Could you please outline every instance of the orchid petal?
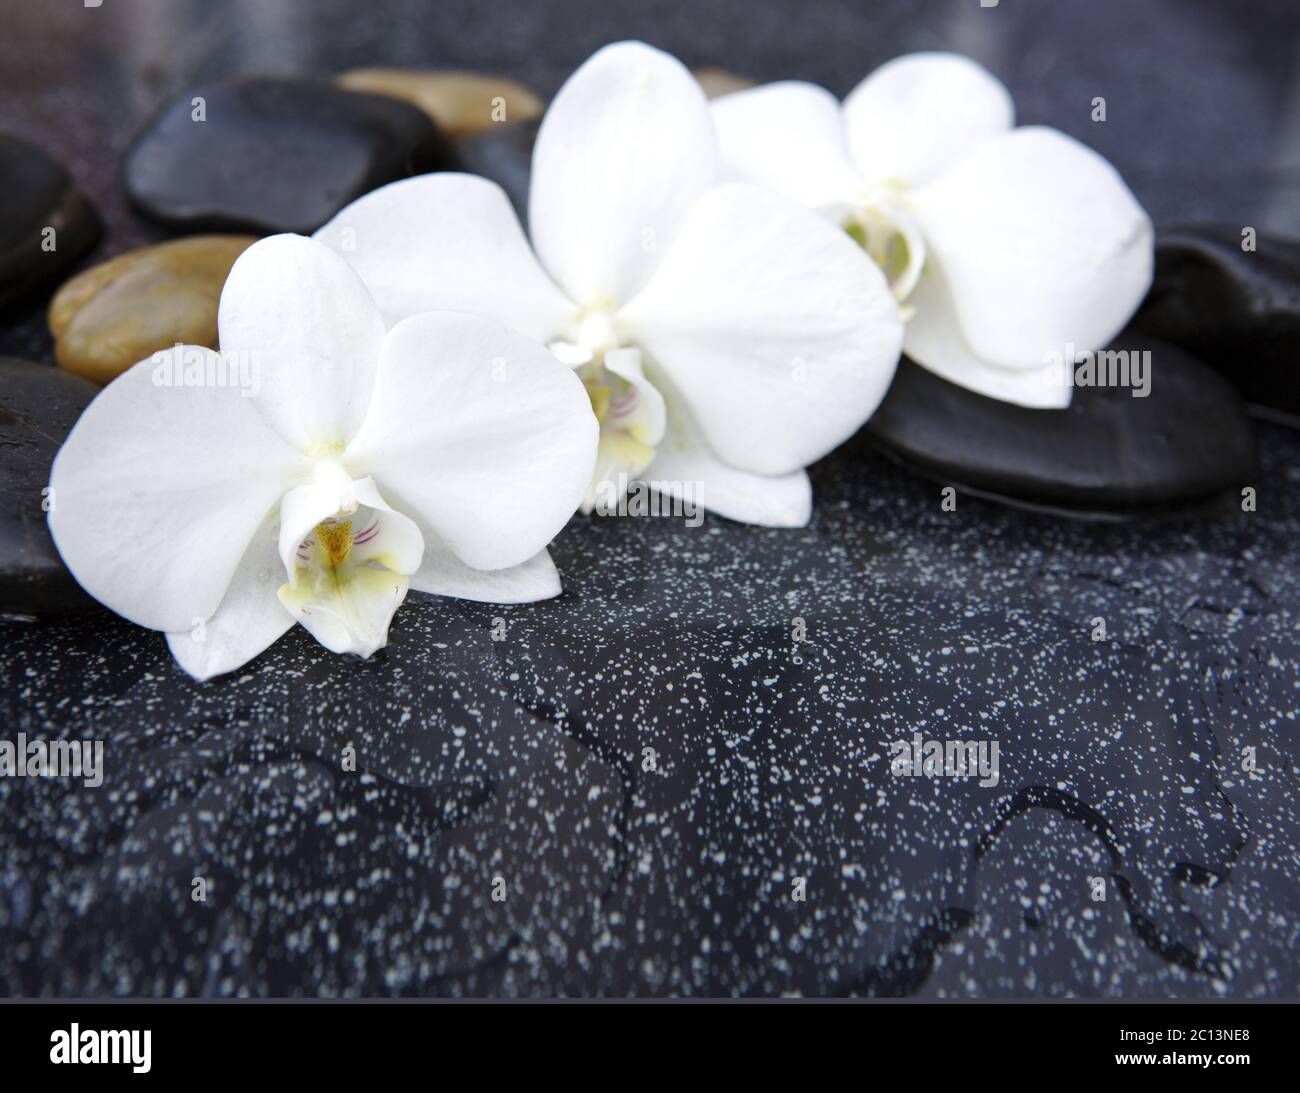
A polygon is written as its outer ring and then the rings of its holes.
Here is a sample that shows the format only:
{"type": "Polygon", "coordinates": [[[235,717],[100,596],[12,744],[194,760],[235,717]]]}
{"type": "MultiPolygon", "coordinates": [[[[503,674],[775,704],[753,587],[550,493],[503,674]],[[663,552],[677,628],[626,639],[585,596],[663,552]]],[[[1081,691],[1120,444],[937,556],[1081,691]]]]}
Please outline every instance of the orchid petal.
{"type": "MultiPolygon", "coordinates": [[[[249,543],[269,511],[302,472],[302,459],[271,429],[242,389],[234,386],[178,386],[159,382],[154,361],[142,361],[105,388],[83,413],[55,459],[51,475],[52,501],[48,522],[60,554],[82,587],[115,612],[144,627],[173,632],[186,631],[218,610],[249,543]]],[[[207,368],[217,355],[200,347],[181,347],[186,359],[207,368]]]]}
{"type": "Polygon", "coordinates": [[[1010,369],[982,360],[971,347],[963,333],[941,270],[933,259],[926,267],[908,302],[916,311],[906,325],[904,352],[919,364],[950,382],[995,399],[1033,408],[1064,408],[1070,404],[1072,390],[1061,367],[1045,362],[1032,369],[1010,369]]]}
{"type": "Polygon", "coordinates": [[[854,89],[844,101],[843,115],[849,149],[859,171],[875,183],[893,179],[909,187],[922,185],[948,171],[986,141],[1009,130],[1014,122],[1014,105],[1006,87],[978,63],[957,54],[932,52],[907,55],[883,64],[854,89]]]}
{"type": "Polygon", "coordinates": [[[414,314],[437,310],[466,311],[496,318],[543,343],[564,334],[576,317],[577,309],[556,287],[537,262],[505,193],[497,184],[473,175],[440,172],[392,183],[355,200],[315,234],[315,238],[335,250],[354,268],[374,298],[389,328],[414,314]]]}
{"type": "Polygon", "coordinates": [[[1079,350],[1092,350],[1112,339],[1128,320],[1150,287],[1153,269],[1152,223],[1114,169],[1100,156],[1065,135],[1046,128],[1028,126],[995,138],[976,150],[952,172],[912,195],[912,206],[927,240],[929,254],[942,269],[962,331],[972,350],[989,364],[1036,370],[1053,354],[1064,354],[1072,343],[1079,350]]]}
{"type": "Polygon", "coordinates": [[[727,180],[761,183],[808,207],[820,211],[838,223],[858,199],[867,184],[850,159],[839,102],[828,91],[810,83],[786,81],[726,95],[710,103],[717,133],[720,170],[727,180]]]}
{"type": "Polygon", "coordinates": [[[218,313],[219,340],[223,354],[250,354],[260,389],[254,401],[271,425],[290,443],[305,451],[343,448],[364,418],[385,328],[380,313],[361,281],[345,261],[323,244],[300,236],[278,235],[256,242],[237,259],[222,290],[218,313]]]}
{"type": "Polygon", "coordinates": [[[576,509],[592,473],[598,430],[586,392],[576,376],[541,345],[488,319],[441,311],[415,316],[398,324],[386,337],[369,415],[344,457],[354,472],[374,475],[395,508],[424,524],[464,562],[479,569],[498,569],[521,564],[543,549],[576,509]]]}
{"type": "Polygon", "coordinates": [[[519,565],[490,571],[474,569],[462,562],[451,550],[439,543],[430,531],[426,536],[424,560],[418,572],[411,576],[411,590],[480,602],[508,604],[537,602],[558,596],[561,591],[560,578],[548,551],[543,550],[519,565]]]}
{"type": "Polygon", "coordinates": [[[669,409],[669,423],[666,435],[651,465],[641,477],[657,490],[730,519],[755,525],[773,527],[803,527],[811,520],[812,506],[811,486],[807,473],[802,470],[780,476],[764,476],[736,469],[721,460],[710,447],[682,398],[663,381],[663,394],[669,409]]]}
{"type": "Polygon", "coordinates": [[[201,681],[238,669],[262,653],[294,625],[295,619],[279,602],[276,591],[284,581],[277,554],[276,517],[271,512],[255,533],[216,612],[203,624],[187,631],[166,634],[167,643],[176,661],[188,674],[201,681]]]}
{"type": "Polygon", "coordinates": [[[571,76],[554,99],[541,124],[534,151],[529,213],[533,243],[544,266],[572,299],[584,308],[614,306],[631,297],[648,279],[663,255],[668,253],[694,202],[714,181],[714,135],[706,97],[685,67],[667,54],[640,43],[623,42],[601,48],[571,76]]]}
{"type": "Polygon", "coordinates": [[[735,467],[766,475],[786,475],[822,457],[861,427],[883,397],[896,367],[903,334],[897,307],[880,270],[846,234],[781,196],[757,187],[728,185],[715,189],[698,202],[672,250],[647,288],[617,316],[653,364],[678,388],[716,455],[735,467]]]}

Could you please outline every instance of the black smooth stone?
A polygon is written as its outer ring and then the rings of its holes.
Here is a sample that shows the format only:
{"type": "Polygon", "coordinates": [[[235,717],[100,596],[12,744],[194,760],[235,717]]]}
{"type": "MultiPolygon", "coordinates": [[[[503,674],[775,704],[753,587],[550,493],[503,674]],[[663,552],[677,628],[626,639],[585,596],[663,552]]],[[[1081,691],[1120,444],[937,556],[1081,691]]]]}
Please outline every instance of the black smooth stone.
{"type": "Polygon", "coordinates": [[[96,603],[77,584],[60,559],[49,532],[43,501],[54,456],[83,409],[97,394],[98,388],[86,380],[54,366],[10,358],[0,358],[0,619],[23,619],[95,609],[96,603]]]}
{"type": "Polygon", "coordinates": [[[187,91],[163,110],[138,137],[126,157],[125,182],[130,199],[144,214],[178,229],[310,233],[352,201],[375,188],[409,175],[453,166],[453,153],[430,119],[419,108],[394,99],[348,91],[325,83],[256,78],[203,86],[187,91]],[[194,121],[194,98],[204,99],[205,120],[194,121]]]}
{"type": "Polygon", "coordinates": [[[1062,410],[1029,409],[983,396],[946,381],[904,357],[889,392],[865,429],[878,447],[921,473],[964,490],[1008,502],[1098,517],[1116,517],[1188,506],[1252,484],[1255,441],[1240,398],[1221,377],[1175,346],[1124,335],[1110,348],[1151,351],[1150,393],[1136,398],[1129,387],[1076,387],[1070,407],[1062,410]]]}
{"type": "Polygon", "coordinates": [[[509,198],[522,224],[526,227],[530,175],[533,149],[539,125],[536,121],[502,124],[457,142],[457,153],[463,170],[488,178],[501,186],[509,198]]]}
{"type": "Polygon", "coordinates": [[[94,208],[72,182],[64,168],[26,141],[0,134],[0,312],[30,301],[38,294],[55,286],[75,263],[95,245],[102,226],[94,208]],[[47,227],[55,230],[52,238],[46,235],[47,227]]]}
{"type": "Polygon", "coordinates": [[[1300,414],[1300,241],[1258,235],[1254,252],[1243,251],[1241,228],[1211,227],[1175,231],[1162,236],[1157,243],[1155,282],[1131,327],[1187,349],[1222,373],[1249,403],[1295,416],[1300,414]]]}

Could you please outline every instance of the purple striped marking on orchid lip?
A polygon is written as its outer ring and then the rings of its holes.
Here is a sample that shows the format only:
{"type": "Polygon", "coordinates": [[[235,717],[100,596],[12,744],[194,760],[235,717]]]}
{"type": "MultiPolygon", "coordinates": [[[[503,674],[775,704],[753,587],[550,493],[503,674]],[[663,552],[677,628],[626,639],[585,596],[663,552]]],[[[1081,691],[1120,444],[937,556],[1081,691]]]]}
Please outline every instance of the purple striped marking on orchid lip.
{"type": "Polygon", "coordinates": [[[637,391],[632,385],[628,384],[626,390],[611,401],[608,408],[608,415],[617,419],[629,415],[635,407],[638,401],[637,391]]]}
{"type": "Polygon", "coordinates": [[[377,517],[375,520],[353,538],[353,545],[362,545],[370,541],[378,534],[379,526],[379,521],[377,517]]]}
{"type": "MultiPolygon", "coordinates": [[[[380,518],[376,515],[366,527],[357,535],[348,537],[344,554],[349,553],[353,547],[366,544],[376,538],[380,529],[380,518]]],[[[315,536],[309,535],[299,545],[296,550],[296,559],[305,565],[311,565],[311,550],[316,544],[315,536]]],[[[341,522],[335,517],[330,517],[322,521],[317,527],[330,528],[341,522]]]]}

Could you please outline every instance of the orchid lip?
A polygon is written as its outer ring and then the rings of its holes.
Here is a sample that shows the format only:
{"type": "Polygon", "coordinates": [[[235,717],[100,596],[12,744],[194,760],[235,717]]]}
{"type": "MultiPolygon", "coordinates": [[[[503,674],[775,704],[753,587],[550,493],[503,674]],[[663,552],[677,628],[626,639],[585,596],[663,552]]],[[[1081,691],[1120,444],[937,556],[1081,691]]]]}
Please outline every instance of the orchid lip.
{"type": "MultiPolygon", "coordinates": [[[[423,548],[420,533],[406,517],[386,507],[369,479],[343,482],[335,473],[339,468],[328,465],[317,469],[316,483],[304,488],[315,501],[327,504],[332,493],[338,495],[340,508],[332,514],[321,516],[286,557],[287,579],[277,592],[280,603],[328,649],[368,656],[386,642],[389,622],[405,596],[423,548]]],[[[282,522],[302,508],[288,498],[282,504],[282,522]]],[[[292,525],[285,526],[281,536],[293,534],[292,525]]]]}
{"type": "Polygon", "coordinates": [[[896,300],[901,304],[911,295],[922,273],[926,257],[926,248],[919,226],[906,209],[903,189],[897,184],[883,183],[864,192],[856,208],[845,219],[844,228],[867,253],[882,271],[896,300]]]}

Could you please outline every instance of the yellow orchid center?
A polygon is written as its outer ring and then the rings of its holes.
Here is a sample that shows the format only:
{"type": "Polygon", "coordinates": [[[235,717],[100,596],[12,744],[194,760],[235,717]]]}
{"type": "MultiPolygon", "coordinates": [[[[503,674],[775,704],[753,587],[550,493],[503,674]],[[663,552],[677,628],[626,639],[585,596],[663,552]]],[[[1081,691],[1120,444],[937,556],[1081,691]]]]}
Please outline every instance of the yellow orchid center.
{"type": "Polygon", "coordinates": [[[314,529],[317,540],[330,566],[337,567],[345,561],[350,553],[353,545],[352,520],[344,521],[326,521],[319,524],[314,529]]]}

